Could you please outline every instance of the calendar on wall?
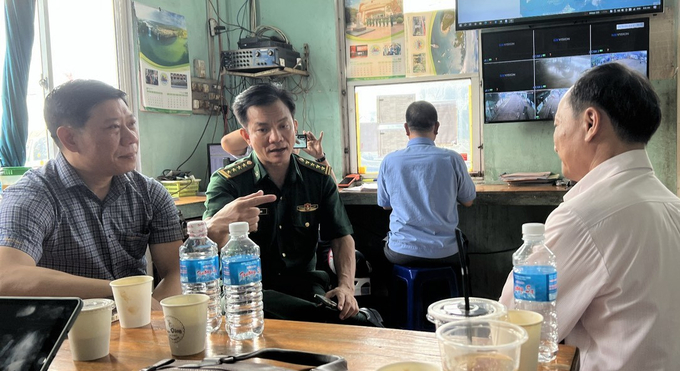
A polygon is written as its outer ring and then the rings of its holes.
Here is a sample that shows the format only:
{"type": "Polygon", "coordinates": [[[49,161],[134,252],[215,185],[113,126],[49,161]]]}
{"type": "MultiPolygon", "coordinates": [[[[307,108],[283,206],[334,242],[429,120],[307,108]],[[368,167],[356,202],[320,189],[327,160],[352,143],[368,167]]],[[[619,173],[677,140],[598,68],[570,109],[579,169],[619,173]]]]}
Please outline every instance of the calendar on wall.
{"type": "Polygon", "coordinates": [[[191,81],[186,21],[184,16],[141,4],[135,2],[134,7],[138,36],[141,109],[147,111],[183,114],[192,114],[191,93],[191,81]]]}

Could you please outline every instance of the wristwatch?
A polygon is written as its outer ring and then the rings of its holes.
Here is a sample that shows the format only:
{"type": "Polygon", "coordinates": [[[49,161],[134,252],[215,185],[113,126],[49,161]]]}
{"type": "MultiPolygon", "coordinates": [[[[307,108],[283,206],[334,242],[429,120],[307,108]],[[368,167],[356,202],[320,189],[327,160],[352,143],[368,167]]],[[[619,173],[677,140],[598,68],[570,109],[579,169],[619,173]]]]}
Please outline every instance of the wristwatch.
{"type": "Polygon", "coordinates": [[[316,158],[316,162],[319,162],[320,163],[325,161],[326,159],[326,155],[324,151],[322,156],[323,157],[321,157],[317,159],[316,158]]]}

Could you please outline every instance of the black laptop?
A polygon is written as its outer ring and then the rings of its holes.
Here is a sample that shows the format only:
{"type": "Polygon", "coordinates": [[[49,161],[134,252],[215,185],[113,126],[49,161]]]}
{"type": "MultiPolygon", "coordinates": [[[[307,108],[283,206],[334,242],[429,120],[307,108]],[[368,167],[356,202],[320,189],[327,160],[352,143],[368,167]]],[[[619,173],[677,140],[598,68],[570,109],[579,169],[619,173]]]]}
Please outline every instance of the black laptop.
{"type": "Polygon", "coordinates": [[[82,300],[78,298],[11,297],[0,297],[0,371],[12,371],[16,370],[37,371],[47,370],[49,366],[76,319],[82,307],[82,300]]]}

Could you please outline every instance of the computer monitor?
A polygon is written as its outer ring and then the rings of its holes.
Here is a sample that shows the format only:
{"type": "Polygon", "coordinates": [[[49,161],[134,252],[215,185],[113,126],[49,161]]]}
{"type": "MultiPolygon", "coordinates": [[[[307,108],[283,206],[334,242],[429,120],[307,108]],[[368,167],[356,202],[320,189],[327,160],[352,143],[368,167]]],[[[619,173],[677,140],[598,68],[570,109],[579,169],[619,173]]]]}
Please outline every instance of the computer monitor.
{"type": "Polygon", "coordinates": [[[222,148],[220,143],[207,143],[207,149],[209,164],[209,170],[211,175],[216,171],[225,166],[229,164],[235,160],[233,156],[227,152],[222,148]]]}

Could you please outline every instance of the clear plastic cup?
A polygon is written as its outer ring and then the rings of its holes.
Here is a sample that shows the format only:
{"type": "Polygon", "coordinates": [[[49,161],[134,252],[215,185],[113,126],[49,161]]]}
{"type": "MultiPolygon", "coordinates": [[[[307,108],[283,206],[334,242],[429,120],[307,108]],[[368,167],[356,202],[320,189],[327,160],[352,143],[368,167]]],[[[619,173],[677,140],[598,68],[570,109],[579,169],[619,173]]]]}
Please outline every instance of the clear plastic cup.
{"type": "Polygon", "coordinates": [[[82,309],[68,335],[71,352],[73,360],[78,361],[88,361],[98,359],[107,356],[109,352],[111,325],[111,318],[114,301],[107,299],[84,299],[82,309]]]}
{"type": "Polygon", "coordinates": [[[160,303],[163,309],[164,317],[171,353],[176,356],[184,356],[196,354],[202,352],[205,348],[207,318],[208,302],[210,297],[204,294],[189,294],[185,295],[177,295],[163,299],[160,303]]]}
{"type": "Polygon", "coordinates": [[[153,286],[153,277],[149,276],[131,276],[111,281],[110,285],[112,289],[119,317],[120,325],[123,328],[134,328],[148,325],[151,321],[151,298],[153,286]]]}
{"type": "Polygon", "coordinates": [[[473,318],[480,319],[495,319],[504,320],[507,314],[507,307],[497,301],[475,297],[469,297],[470,307],[470,311],[467,318],[465,315],[465,301],[463,297],[457,297],[438,301],[430,305],[426,317],[429,321],[435,324],[436,328],[446,323],[473,318]]]}
{"type": "Polygon", "coordinates": [[[516,371],[519,365],[521,345],[528,340],[527,331],[516,325],[504,321],[481,319],[473,319],[447,323],[439,327],[436,332],[442,360],[443,371],[516,371]]]}

